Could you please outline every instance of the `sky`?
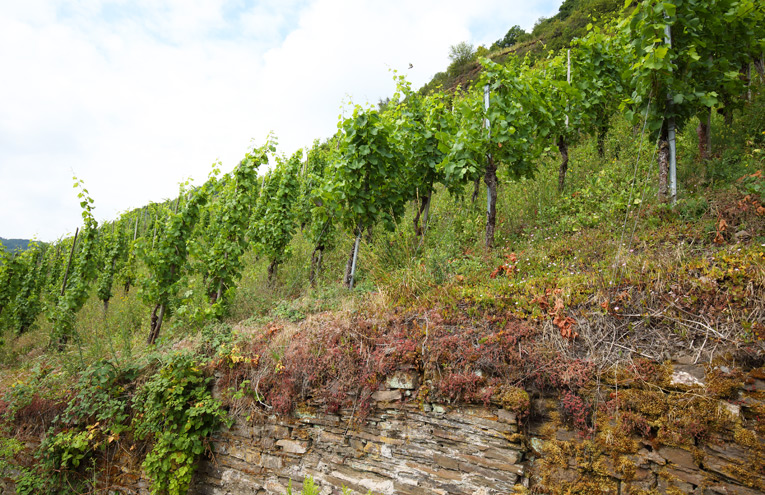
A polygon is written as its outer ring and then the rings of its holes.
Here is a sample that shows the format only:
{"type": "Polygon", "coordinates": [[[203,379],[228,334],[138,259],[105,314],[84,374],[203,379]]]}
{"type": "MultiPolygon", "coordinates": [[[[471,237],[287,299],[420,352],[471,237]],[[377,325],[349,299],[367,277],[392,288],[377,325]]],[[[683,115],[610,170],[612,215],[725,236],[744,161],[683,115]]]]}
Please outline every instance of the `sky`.
{"type": "Polygon", "coordinates": [[[204,182],[218,159],[224,172],[230,172],[253,145],[261,146],[272,131],[278,139],[278,152],[288,155],[336,133],[339,116],[349,113],[349,102],[364,105],[392,95],[395,87],[390,70],[397,70],[418,88],[448,66],[449,47],[463,41],[488,47],[516,24],[529,31],[540,17],[554,16],[562,0],[475,0],[471,2],[447,0],[111,0],[27,0],[0,2],[0,237],[53,241],[74,232],[82,220],[73,177],[82,180],[94,202],[98,222],[112,220],[131,209],[177,196],[179,183],[191,179],[196,185],[204,182]]]}

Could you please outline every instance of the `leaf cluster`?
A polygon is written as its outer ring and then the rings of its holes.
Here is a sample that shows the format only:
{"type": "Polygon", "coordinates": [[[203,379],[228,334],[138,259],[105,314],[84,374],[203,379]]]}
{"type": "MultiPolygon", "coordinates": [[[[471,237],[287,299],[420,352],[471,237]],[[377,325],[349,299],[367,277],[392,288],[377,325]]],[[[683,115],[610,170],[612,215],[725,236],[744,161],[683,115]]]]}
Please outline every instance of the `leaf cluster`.
{"type": "Polygon", "coordinates": [[[170,212],[160,232],[159,241],[154,249],[150,249],[145,239],[142,239],[140,252],[149,272],[148,278],[144,280],[141,293],[143,299],[149,303],[160,304],[168,304],[177,291],[177,284],[181,279],[188,255],[188,243],[195,224],[199,217],[200,209],[208,199],[202,189],[189,192],[189,198],[183,205],[178,213],[170,212]]]}
{"type": "Polygon", "coordinates": [[[270,136],[266,144],[247,153],[232,173],[219,180],[213,176],[204,186],[208,197],[218,199],[211,202],[201,213],[199,240],[194,240],[194,252],[201,261],[199,269],[205,276],[207,282],[206,291],[211,302],[223,304],[223,300],[218,300],[218,296],[223,296],[223,291],[234,287],[242,269],[241,257],[248,245],[247,235],[252,210],[257,199],[256,193],[259,189],[258,170],[261,165],[268,164],[267,153],[276,149],[270,136]]]}
{"type": "Polygon", "coordinates": [[[302,167],[302,150],[298,150],[289,160],[282,157],[277,158],[277,164],[275,168],[267,177],[258,205],[256,221],[252,235],[253,240],[259,253],[263,254],[274,266],[283,262],[289,254],[288,246],[296,230],[298,201],[300,190],[300,171],[302,167]]]}
{"type": "Polygon", "coordinates": [[[75,178],[74,187],[80,189],[78,196],[82,210],[83,225],[78,239],[77,250],[68,278],[67,284],[64,288],[50,317],[53,325],[52,339],[58,341],[59,346],[64,345],[75,332],[74,324],[77,313],[87,301],[90,285],[97,276],[98,224],[93,215],[93,200],[81,182],[75,178]]]}
{"type": "Polygon", "coordinates": [[[395,219],[402,214],[406,199],[402,179],[403,172],[400,166],[402,159],[400,150],[394,146],[391,137],[392,132],[390,120],[386,119],[376,110],[366,110],[356,105],[351,117],[343,120],[339,125],[342,132],[339,147],[339,159],[334,164],[331,172],[332,182],[331,198],[338,206],[338,211],[341,221],[349,230],[366,229],[380,222],[387,228],[393,228],[395,219]]]}
{"type": "Polygon", "coordinates": [[[31,241],[27,250],[11,253],[0,249],[0,328],[11,328],[18,336],[30,329],[36,318],[43,308],[41,293],[46,281],[46,254],[48,249],[46,245],[31,241]]]}
{"type": "Polygon", "coordinates": [[[723,0],[712,2],[696,0],[677,0],[673,2],[656,2],[652,0],[642,0],[621,24],[621,33],[628,48],[629,57],[634,61],[630,67],[632,94],[629,102],[633,106],[626,110],[628,117],[636,121],[640,118],[640,110],[651,101],[648,124],[651,131],[658,132],[666,119],[673,118],[678,128],[682,128],[689,118],[718,104],[732,105],[735,97],[743,92],[744,82],[739,76],[740,67],[751,62],[757,50],[761,50],[762,34],[756,31],[751,21],[752,17],[762,19],[763,3],[750,0],[723,0]]]}
{"type": "Polygon", "coordinates": [[[97,295],[100,300],[106,302],[110,300],[113,294],[112,289],[114,278],[117,271],[117,264],[118,260],[122,255],[126,247],[125,239],[121,231],[112,231],[102,236],[102,240],[100,247],[102,251],[101,256],[101,267],[96,285],[97,287],[97,295]]]}

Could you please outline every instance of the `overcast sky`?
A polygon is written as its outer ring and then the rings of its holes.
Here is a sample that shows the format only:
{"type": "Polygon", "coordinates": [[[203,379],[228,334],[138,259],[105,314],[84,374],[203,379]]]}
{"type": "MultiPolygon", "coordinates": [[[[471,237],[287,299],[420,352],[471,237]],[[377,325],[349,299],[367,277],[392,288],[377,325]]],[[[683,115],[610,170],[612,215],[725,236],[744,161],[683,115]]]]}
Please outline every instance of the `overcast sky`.
{"type": "Polygon", "coordinates": [[[555,15],[562,0],[477,0],[470,2],[446,0],[265,0],[116,0],[112,1],[0,0],[0,237],[35,238],[49,242],[74,231],[81,219],[72,175],[82,180],[95,201],[97,220],[113,220],[123,211],[176,196],[179,182],[192,177],[197,185],[205,181],[214,161],[222,160],[224,172],[231,171],[252,143],[262,144],[270,130],[277,135],[280,152],[288,154],[334,134],[344,102],[374,103],[395,91],[389,69],[398,69],[418,88],[448,66],[448,47],[462,41],[489,46],[517,24],[529,31],[539,17],[555,15]]]}

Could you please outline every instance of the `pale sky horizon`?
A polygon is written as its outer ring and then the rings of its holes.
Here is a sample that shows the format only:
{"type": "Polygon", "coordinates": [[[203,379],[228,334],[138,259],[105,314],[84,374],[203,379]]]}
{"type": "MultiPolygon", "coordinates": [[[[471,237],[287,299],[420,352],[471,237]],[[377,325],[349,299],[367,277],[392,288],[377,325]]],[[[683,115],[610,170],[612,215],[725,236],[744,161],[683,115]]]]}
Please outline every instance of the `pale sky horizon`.
{"type": "Polygon", "coordinates": [[[179,183],[191,177],[196,185],[205,182],[214,162],[220,159],[223,172],[230,172],[253,144],[261,145],[272,130],[279,141],[278,152],[287,155],[333,135],[345,103],[372,104],[394,93],[391,70],[397,70],[418,88],[447,67],[449,47],[462,41],[488,46],[517,24],[529,31],[540,17],[554,16],[563,0],[518,1],[480,0],[468,4],[454,1],[248,0],[83,0],[77,1],[29,0],[0,3],[0,204],[0,237],[52,241],[73,233],[82,221],[72,176],[81,178],[94,201],[97,221],[114,220],[121,212],[176,196],[179,183]]]}

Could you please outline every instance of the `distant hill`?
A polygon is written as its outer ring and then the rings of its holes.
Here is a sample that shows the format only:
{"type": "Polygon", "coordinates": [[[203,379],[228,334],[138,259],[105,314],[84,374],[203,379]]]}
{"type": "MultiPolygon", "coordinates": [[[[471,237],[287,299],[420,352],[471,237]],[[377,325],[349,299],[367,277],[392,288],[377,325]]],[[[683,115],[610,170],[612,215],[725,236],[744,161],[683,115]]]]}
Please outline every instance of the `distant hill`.
{"type": "Polygon", "coordinates": [[[467,88],[479,75],[482,69],[478,59],[485,56],[501,64],[509,56],[523,57],[528,55],[532,59],[541,57],[550,51],[556,51],[570,46],[573,39],[583,37],[587,32],[586,26],[590,24],[602,26],[619,16],[624,5],[624,0],[564,0],[557,14],[549,18],[540,18],[529,34],[518,26],[511,27],[506,35],[488,47],[480,46],[465,57],[453,61],[443,72],[439,72],[419,90],[424,95],[440,88],[453,91],[458,87],[467,88]]]}
{"type": "Polygon", "coordinates": [[[0,243],[7,251],[24,250],[29,246],[30,240],[24,239],[7,239],[0,237],[0,243]]]}

